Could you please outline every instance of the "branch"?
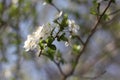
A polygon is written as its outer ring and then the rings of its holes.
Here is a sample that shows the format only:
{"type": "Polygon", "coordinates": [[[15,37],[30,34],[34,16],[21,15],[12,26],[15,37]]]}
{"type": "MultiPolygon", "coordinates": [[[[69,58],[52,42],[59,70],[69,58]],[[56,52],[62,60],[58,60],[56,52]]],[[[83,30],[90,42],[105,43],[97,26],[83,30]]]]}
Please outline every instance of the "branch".
{"type": "Polygon", "coordinates": [[[100,5],[102,4],[98,3],[97,10],[97,19],[99,19],[100,13],[100,5]]]}
{"type": "Polygon", "coordinates": [[[76,58],[74,62],[75,62],[75,66],[74,66],[69,74],[67,74],[67,77],[71,76],[74,72],[78,64],[79,60],[81,56],[85,50],[87,46],[87,45],[89,42],[91,38],[95,32],[102,18],[107,10],[110,6],[112,2],[112,0],[110,0],[107,6],[103,12],[100,16],[98,20],[91,31],[91,32],[86,41],[82,49],[79,54],[76,58]]]}
{"type": "Polygon", "coordinates": [[[119,9],[115,11],[110,13],[110,14],[107,15],[112,15],[117,13],[120,12],[120,9],[119,9]]]}
{"type": "Polygon", "coordinates": [[[38,57],[40,57],[42,53],[42,48],[39,53],[38,57]]]}
{"type": "Polygon", "coordinates": [[[60,9],[53,3],[49,3],[59,12],[60,12],[60,9]]]}
{"type": "Polygon", "coordinates": [[[100,74],[93,77],[80,77],[84,79],[89,79],[94,80],[100,77],[106,73],[106,71],[105,71],[101,73],[100,74]]]}
{"type": "MultiPolygon", "coordinates": [[[[60,63],[55,61],[56,60],[51,60],[57,67],[59,70],[62,76],[63,76],[62,80],[66,80],[66,75],[63,71],[60,65],[60,63]]],[[[43,56],[47,57],[49,56],[48,55],[41,53],[42,56],[43,54],[43,56]]],[[[49,59],[50,58],[48,58],[48,59],[49,59]]]]}
{"type": "Polygon", "coordinates": [[[81,38],[82,37],[76,36],[77,38],[81,43],[83,46],[85,44],[81,38]]]}
{"type": "Polygon", "coordinates": [[[61,65],[60,67],[60,63],[58,63],[54,60],[52,61],[55,63],[59,70],[62,75],[65,76],[65,74],[62,70],[61,65]]]}

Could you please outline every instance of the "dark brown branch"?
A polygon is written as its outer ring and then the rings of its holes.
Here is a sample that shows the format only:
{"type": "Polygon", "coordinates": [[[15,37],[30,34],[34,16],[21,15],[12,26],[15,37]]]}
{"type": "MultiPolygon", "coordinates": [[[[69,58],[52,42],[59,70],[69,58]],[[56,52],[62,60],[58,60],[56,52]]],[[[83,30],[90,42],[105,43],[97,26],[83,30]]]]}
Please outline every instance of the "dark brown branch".
{"type": "Polygon", "coordinates": [[[74,62],[75,62],[75,66],[74,66],[69,74],[68,73],[66,79],[69,75],[70,77],[74,72],[78,64],[79,60],[81,56],[85,50],[87,46],[87,45],[89,42],[91,38],[95,32],[102,18],[107,10],[110,6],[112,2],[112,0],[110,0],[107,6],[103,12],[100,16],[98,20],[91,31],[91,32],[86,41],[82,49],[79,54],[76,58],[74,62]]]}
{"type": "Polygon", "coordinates": [[[79,41],[80,41],[83,46],[84,44],[84,43],[82,39],[78,36],[76,36],[79,41]]]}
{"type": "MultiPolygon", "coordinates": [[[[61,67],[59,62],[57,62],[54,60],[51,61],[56,65],[60,72],[60,73],[62,76],[63,77],[62,80],[66,80],[66,75],[63,71],[61,67]]],[[[49,56],[43,53],[41,55],[45,56],[46,57],[47,57],[49,56]]],[[[50,58],[48,58],[48,59],[49,59],[50,58]]]]}
{"type": "Polygon", "coordinates": [[[40,50],[40,52],[38,56],[40,57],[42,53],[42,50],[40,50]]]}
{"type": "Polygon", "coordinates": [[[65,74],[62,70],[61,65],[60,67],[60,63],[56,62],[55,60],[52,61],[55,63],[59,70],[63,77],[64,75],[65,77],[65,74]]]}
{"type": "Polygon", "coordinates": [[[60,12],[60,9],[53,3],[51,3],[52,6],[59,12],[60,12]]]}

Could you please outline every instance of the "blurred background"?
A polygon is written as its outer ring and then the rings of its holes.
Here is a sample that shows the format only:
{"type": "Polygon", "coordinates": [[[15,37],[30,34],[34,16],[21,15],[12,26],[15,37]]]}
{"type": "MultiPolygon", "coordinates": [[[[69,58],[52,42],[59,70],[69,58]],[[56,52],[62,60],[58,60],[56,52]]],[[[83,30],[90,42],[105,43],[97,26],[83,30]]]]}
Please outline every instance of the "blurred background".
{"type": "MultiPolygon", "coordinates": [[[[55,64],[45,57],[41,56],[42,57],[37,57],[33,54],[26,53],[23,48],[24,42],[27,38],[27,35],[32,33],[39,25],[45,24],[48,22],[52,22],[57,14],[58,14],[57,10],[52,6],[48,4],[47,5],[43,5],[44,0],[0,0],[0,54],[0,80],[61,80],[61,76],[58,69],[55,64]]],[[[82,56],[80,60],[79,64],[73,76],[69,77],[68,80],[92,80],[86,78],[86,79],[81,77],[81,74],[86,77],[92,77],[98,75],[98,76],[102,73],[104,74],[102,75],[95,80],[119,80],[120,78],[120,24],[120,1],[116,0],[116,3],[111,5],[107,12],[109,15],[108,21],[103,19],[100,25],[99,26],[98,30],[92,38],[85,52],[82,56]]],[[[76,23],[80,25],[80,36],[81,36],[83,40],[85,40],[89,33],[96,20],[95,16],[91,15],[90,13],[90,9],[93,5],[91,0],[53,0],[53,3],[61,10],[68,14],[70,19],[72,19],[76,21],[76,23]]],[[[58,47],[63,55],[63,57],[68,63],[62,66],[63,71],[65,72],[69,71],[70,66],[69,64],[71,59],[74,59],[70,53],[71,52],[70,48],[65,46],[64,42],[58,43],[56,42],[57,47],[58,47]]],[[[102,12],[107,4],[108,3],[104,1],[101,7],[102,12]]]]}

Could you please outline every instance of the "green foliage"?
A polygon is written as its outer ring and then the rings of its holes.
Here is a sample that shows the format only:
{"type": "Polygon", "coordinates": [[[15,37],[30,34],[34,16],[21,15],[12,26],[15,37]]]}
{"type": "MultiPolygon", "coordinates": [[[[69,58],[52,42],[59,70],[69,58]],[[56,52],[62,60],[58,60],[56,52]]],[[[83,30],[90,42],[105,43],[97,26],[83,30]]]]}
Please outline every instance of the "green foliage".
{"type": "Polygon", "coordinates": [[[63,64],[65,63],[64,58],[63,60],[62,55],[60,51],[58,50],[55,55],[57,59],[57,61],[58,61],[63,64]]]}
{"type": "MultiPolygon", "coordinates": [[[[3,4],[1,2],[0,4],[0,12],[2,12],[3,8],[3,4]]],[[[1,15],[1,14],[0,13],[0,15],[1,15]]]]}
{"type": "MultiPolygon", "coordinates": [[[[46,39],[46,35],[43,34],[45,37],[44,41],[41,37],[40,41],[39,38],[36,43],[38,47],[41,51],[41,55],[46,56],[51,60],[53,61],[53,60],[59,63],[63,64],[67,63],[66,58],[64,61],[63,57],[64,55],[58,50],[60,49],[56,47],[58,46],[54,44],[54,41],[62,41],[67,42],[68,40],[69,39],[70,45],[69,50],[72,50],[69,52],[72,52],[74,56],[71,58],[75,60],[70,60],[67,62],[70,62],[71,66],[70,66],[71,68],[75,69],[77,64],[78,64],[76,57],[80,57],[78,55],[80,54],[82,50],[83,49],[83,53],[87,45],[83,43],[85,43],[84,40],[82,45],[79,40],[82,40],[77,38],[79,37],[77,36],[82,36],[82,39],[86,40],[88,38],[92,31],[91,30],[92,27],[94,32],[94,26],[90,27],[89,26],[89,19],[86,17],[90,17],[89,16],[83,15],[77,11],[74,13],[73,13],[72,17],[76,16],[79,24],[83,23],[83,25],[84,27],[81,28],[81,32],[78,32],[81,34],[75,35],[77,34],[72,34],[72,29],[70,33],[70,27],[75,27],[71,25],[69,28],[69,25],[68,20],[69,22],[68,16],[67,14],[63,14],[63,15],[56,19],[55,19],[53,23],[57,24],[57,27],[54,27],[49,35],[48,37],[48,34],[46,39]],[[81,17],[85,16],[87,19],[84,19],[81,17]],[[72,38],[67,38],[69,37],[67,36],[72,36],[72,38]],[[85,23],[87,23],[88,21],[88,24],[84,24],[85,23]],[[83,47],[85,47],[84,48],[80,48],[83,47]],[[39,39],[39,44],[38,42],[39,39]]],[[[34,21],[38,22],[40,21],[36,21],[38,16],[37,17],[36,6],[38,4],[33,5],[33,4],[34,0],[32,0],[33,2],[32,2],[29,0],[18,0],[18,1],[17,5],[12,3],[7,8],[4,4],[0,3],[0,28],[1,28],[1,23],[5,22],[5,26],[3,24],[2,26],[4,27],[8,27],[2,31],[6,33],[4,34],[7,34],[7,38],[3,37],[4,35],[1,34],[0,41],[0,48],[3,48],[4,46],[8,49],[9,44],[13,44],[15,47],[15,48],[17,47],[18,52],[17,57],[19,57],[18,60],[22,57],[20,55],[21,49],[17,46],[21,46],[22,42],[21,41],[23,36],[21,32],[22,31],[21,28],[22,22],[26,21],[25,24],[30,22],[30,26],[38,25],[39,24],[35,24],[34,21]],[[8,16],[6,20],[5,18],[6,21],[2,20],[4,16],[2,15],[6,15],[8,16]],[[10,33],[6,31],[11,31],[10,33]],[[5,40],[6,40],[6,42],[2,41],[5,40]],[[4,8],[5,6],[5,10],[4,8]]],[[[102,15],[98,14],[99,11],[98,10],[99,4],[103,4],[98,2],[97,0],[94,0],[92,1],[93,5],[90,10],[90,13],[95,16],[98,17],[102,15]]],[[[117,36],[118,37],[117,33],[118,34],[120,29],[119,25],[114,26],[108,28],[110,29],[116,31],[116,35],[113,37],[117,36]]],[[[54,5],[53,0],[45,0],[46,2],[46,3],[50,4],[54,7],[60,11],[62,11],[57,8],[58,5],[54,5]]],[[[108,14],[104,14],[102,17],[101,21],[105,21],[109,20],[109,16],[108,14]]],[[[35,56],[32,56],[30,57],[25,55],[25,53],[23,53],[24,58],[30,59],[35,56]]],[[[7,61],[7,58],[0,58],[0,62],[7,61]]],[[[87,0],[82,0],[84,1],[83,3],[86,4],[87,0]]],[[[112,3],[115,3],[116,1],[117,0],[112,0],[112,3]]],[[[100,29],[97,26],[99,25],[96,25],[96,29],[100,29]]],[[[107,1],[109,2],[111,0],[104,0],[102,1],[107,1]]],[[[82,2],[79,0],[80,4],[82,4],[82,2]]],[[[54,26],[49,25],[48,26],[52,27],[54,26]]],[[[76,80],[77,80],[77,78],[73,78],[76,80]]],[[[68,75],[71,76],[72,74],[68,75]]],[[[92,22],[96,20],[91,21],[92,22]]],[[[103,27],[100,28],[103,29],[103,27]]],[[[89,43],[89,38],[88,41],[89,43]]],[[[73,71],[74,74],[74,69],[73,71]]],[[[64,75],[63,73],[62,76],[64,75]]],[[[111,8],[110,10],[112,10],[111,8]]],[[[74,22],[73,24],[75,24],[74,22]]],[[[91,38],[91,34],[90,36],[91,38]]],[[[33,37],[32,39],[34,39],[33,37]]],[[[5,49],[4,51],[6,51],[5,49]]],[[[6,19],[6,16],[5,17],[6,19]]],[[[102,22],[101,23],[102,25],[102,22]]],[[[31,45],[30,46],[31,48],[31,45]]],[[[65,76],[66,78],[66,75],[65,76]]]]}
{"type": "Polygon", "coordinates": [[[64,14],[62,21],[60,25],[60,31],[63,31],[65,27],[69,26],[68,25],[68,15],[66,14],[64,14]]]}
{"type": "Polygon", "coordinates": [[[40,48],[43,50],[45,47],[46,41],[44,40],[40,40],[39,43],[40,48]]]}
{"type": "Polygon", "coordinates": [[[55,28],[54,26],[53,30],[52,30],[50,35],[52,36],[54,32],[55,28]]]}
{"type": "Polygon", "coordinates": [[[44,0],[48,3],[51,4],[52,2],[52,0],[44,0]]]}
{"type": "Polygon", "coordinates": [[[97,15],[98,13],[97,14],[97,9],[99,2],[98,4],[97,0],[94,0],[92,1],[93,5],[90,9],[90,13],[93,15],[97,15]]]}
{"type": "Polygon", "coordinates": [[[103,20],[106,21],[110,20],[110,18],[108,14],[104,14],[103,16],[103,20]]]}
{"type": "Polygon", "coordinates": [[[90,14],[95,15],[97,15],[97,13],[95,9],[95,7],[92,7],[90,10],[90,14]]]}
{"type": "Polygon", "coordinates": [[[57,36],[57,40],[60,41],[68,41],[67,37],[65,37],[65,33],[62,33],[58,38],[57,36]]]}
{"type": "Polygon", "coordinates": [[[19,14],[19,10],[17,6],[16,5],[12,5],[9,10],[9,13],[10,17],[18,18],[19,14]]]}
{"type": "Polygon", "coordinates": [[[47,48],[46,52],[45,50],[45,54],[49,59],[54,60],[54,55],[56,51],[50,48],[47,48]]]}
{"type": "Polygon", "coordinates": [[[116,0],[112,0],[113,3],[116,3],[116,0]]]}
{"type": "Polygon", "coordinates": [[[50,36],[46,39],[47,45],[51,45],[55,39],[53,36],[50,36]]]}
{"type": "Polygon", "coordinates": [[[69,40],[65,37],[65,33],[64,33],[60,36],[60,40],[67,41],[69,40]]]}
{"type": "Polygon", "coordinates": [[[74,44],[72,49],[73,49],[74,54],[79,54],[81,47],[80,45],[74,44]]]}
{"type": "MultiPolygon", "coordinates": [[[[112,0],[112,3],[116,3],[116,0],[112,0]]],[[[106,1],[110,1],[108,0],[103,0],[106,1]]]]}
{"type": "Polygon", "coordinates": [[[56,46],[53,44],[47,46],[49,47],[49,48],[53,50],[56,50],[56,46]]]}

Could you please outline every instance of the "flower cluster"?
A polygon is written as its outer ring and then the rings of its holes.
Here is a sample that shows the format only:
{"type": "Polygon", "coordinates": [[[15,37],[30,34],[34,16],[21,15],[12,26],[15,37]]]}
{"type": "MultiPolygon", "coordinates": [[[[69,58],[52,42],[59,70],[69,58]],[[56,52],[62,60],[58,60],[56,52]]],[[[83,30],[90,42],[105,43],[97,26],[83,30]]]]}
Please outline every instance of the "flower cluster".
{"type": "MultiPolygon", "coordinates": [[[[67,37],[65,36],[67,32],[64,32],[65,29],[68,29],[70,33],[73,33],[70,35],[77,35],[80,27],[78,27],[80,26],[76,24],[74,20],[68,19],[68,17],[64,16],[63,15],[63,19],[59,22],[60,21],[56,21],[56,23],[50,24],[46,24],[38,27],[37,30],[30,35],[27,36],[27,39],[24,44],[24,48],[26,52],[27,52],[31,51],[29,52],[40,53],[38,52],[43,51],[43,47],[42,44],[43,44],[45,48],[46,46],[50,47],[53,47],[55,50],[55,46],[51,43],[55,40],[62,41],[67,41],[65,45],[67,46],[69,45],[67,37]],[[40,42],[42,41],[45,43],[42,43],[40,42]],[[60,27],[55,27],[55,26],[59,26],[60,27]],[[47,45],[44,44],[46,43],[47,45]],[[67,27],[69,28],[66,28],[67,27]]],[[[62,11],[57,15],[57,19],[56,20],[62,19],[59,17],[61,17],[63,13],[62,11]]]]}
{"type": "Polygon", "coordinates": [[[40,48],[38,44],[39,44],[40,39],[41,39],[45,40],[50,34],[52,29],[54,28],[48,24],[47,25],[43,25],[38,27],[37,30],[30,35],[27,36],[27,39],[24,44],[25,51],[28,51],[26,52],[31,51],[39,52],[40,50],[40,48]]]}
{"type": "Polygon", "coordinates": [[[77,34],[80,28],[79,25],[76,24],[74,20],[70,20],[70,18],[68,21],[69,31],[73,33],[73,34],[77,34]]]}

